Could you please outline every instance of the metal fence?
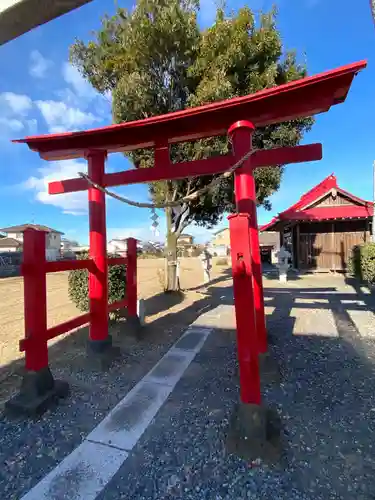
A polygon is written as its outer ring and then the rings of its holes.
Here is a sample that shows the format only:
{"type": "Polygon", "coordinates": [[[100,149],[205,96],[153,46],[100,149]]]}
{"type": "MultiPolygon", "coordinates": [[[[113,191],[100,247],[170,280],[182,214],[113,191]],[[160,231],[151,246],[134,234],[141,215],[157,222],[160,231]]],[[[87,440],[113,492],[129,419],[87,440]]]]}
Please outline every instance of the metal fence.
{"type": "Polygon", "coordinates": [[[0,252],[0,278],[3,278],[15,276],[21,276],[21,265],[23,256],[23,252],[0,252]]]}

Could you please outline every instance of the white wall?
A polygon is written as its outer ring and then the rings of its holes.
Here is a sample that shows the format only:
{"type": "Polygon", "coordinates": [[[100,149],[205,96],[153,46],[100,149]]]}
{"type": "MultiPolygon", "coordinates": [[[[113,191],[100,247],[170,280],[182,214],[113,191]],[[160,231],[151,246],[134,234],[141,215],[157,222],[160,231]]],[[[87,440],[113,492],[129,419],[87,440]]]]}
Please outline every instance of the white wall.
{"type": "Polygon", "coordinates": [[[108,253],[117,253],[122,254],[127,252],[127,241],[125,240],[111,240],[107,245],[107,249],[108,253]]]}
{"type": "Polygon", "coordinates": [[[0,252],[17,252],[18,249],[14,247],[1,247],[0,250],[0,252]]]}
{"type": "Polygon", "coordinates": [[[46,249],[46,260],[49,261],[53,261],[58,260],[61,258],[60,249],[56,249],[52,248],[54,249],[46,249]]]}
{"type": "MultiPolygon", "coordinates": [[[[47,260],[55,260],[60,258],[61,240],[61,233],[50,232],[52,233],[46,233],[46,256],[47,260]]],[[[7,233],[7,236],[23,243],[23,233],[7,233]]],[[[15,251],[14,247],[13,249],[5,249],[2,251],[15,251]]]]}
{"type": "Polygon", "coordinates": [[[61,244],[61,234],[52,232],[51,233],[47,233],[46,238],[46,248],[49,249],[59,250],[60,252],[61,244]]]}
{"type": "Polygon", "coordinates": [[[18,241],[23,242],[23,233],[6,233],[7,235],[7,237],[15,239],[18,241]]]}
{"type": "Polygon", "coordinates": [[[77,241],[69,240],[65,239],[61,239],[61,249],[64,251],[71,250],[71,249],[79,246],[77,241]]]}
{"type": "MultiPolygon", "coordinates": [[[[46,233],[46,248],[53,249],[60,249],[61,245],[61,234],[53,232],[49,233],[46,233]]],[[[23,233],[7,233],[8,238],[13,238],[17,240],[18,241],[23,242],[23,233]]]]}

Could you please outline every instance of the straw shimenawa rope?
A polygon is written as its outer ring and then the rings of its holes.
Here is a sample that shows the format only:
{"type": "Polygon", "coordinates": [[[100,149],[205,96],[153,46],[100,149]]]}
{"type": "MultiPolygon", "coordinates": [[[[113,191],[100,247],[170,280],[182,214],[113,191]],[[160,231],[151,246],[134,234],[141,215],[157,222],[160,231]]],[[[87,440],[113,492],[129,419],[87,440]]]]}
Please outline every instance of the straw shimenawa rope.
{"type": "Polygon", "coordinates": [[[179,206],[184,203],[188,203],[197,199],[218,184],[222,178],[227,178],[238,168],[254,154],[256,150],[252,150],[247,153],[239,160],[227,171],[218,177],[214,179],[206,186],[198,190],[193,193],[173,201],[161,203],[152,203],[138,202],[134,201],[110,191],[92,180],[88,175],[82,172],[78,172],[78,175],[83,178],[91,185],[114,199],[135,207],[153,209],[151,208],[159,209],[179,206]]]}

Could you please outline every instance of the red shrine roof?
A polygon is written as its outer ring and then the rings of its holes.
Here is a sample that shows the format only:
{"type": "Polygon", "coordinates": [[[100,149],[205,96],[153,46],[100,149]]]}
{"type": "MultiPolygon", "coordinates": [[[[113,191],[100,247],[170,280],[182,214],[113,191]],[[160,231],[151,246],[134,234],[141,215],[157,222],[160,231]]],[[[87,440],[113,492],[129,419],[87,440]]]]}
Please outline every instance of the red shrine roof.
{"type": "Polygon", "coordinates": [[[262,231],[272,231],[279,230],[285,223],[293,221],[319,221],[339,219],[360,219],[372,217],[373,213],[373,203],[357,197],[339,187],[337,183],[337,178],[332,174],[305,194],[293,205],[266,224],[259,229],[262,231]],[[324,199],[329,197],[330,193],[335,200],[338,195],[342,204],[324,204],[324,199]]]}
{"type": "Polygon", "coordinates": [[[213,103],[172,113],[85,131],[27,137],[13,142],[26,143],[30,149],[39,153],[41,157],[47,160],[56,160],[83,157],[88,149],[103,149],[109,152],[128,151],[143,147],[163,146],[173,143],[226,134],[230,125],[239,120],[250,120],[258,127],[281,122],[296,118],[309,116],[328,111],[332,105],[341,103],[345,100],[353,79],[358,72],[366,67],[366,61],[361,61],[343,67],[282,85],[263,90],[253,94],[213,103]]]}

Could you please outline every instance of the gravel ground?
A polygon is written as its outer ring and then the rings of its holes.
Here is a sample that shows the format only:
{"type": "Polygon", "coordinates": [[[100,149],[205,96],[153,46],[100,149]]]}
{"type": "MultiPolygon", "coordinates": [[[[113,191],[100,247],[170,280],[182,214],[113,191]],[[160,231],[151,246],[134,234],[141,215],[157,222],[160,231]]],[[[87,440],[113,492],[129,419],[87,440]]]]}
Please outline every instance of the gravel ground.
{"type": "MultiPolygon", "coordinates": [[[[86,341],[88,337],[87,327],[53,344],[49,350],[50,366],[55,378],[69,381],[71,388],[71,394],[67,399],[60,402],[58,407],[48,411],[38,420],[27,420],[10,418],[3,414],[0,418],[0,463],[5,464],[0,470],[0,498],[17,500],[42,478],[79,444],[82,440],[126,394],[157,362],[183,332],[185,328],[199,316],[203,310],[214,308],[217,304],[212,298],[192,291],[177,300],[166,296],[154,296],[148,300],[150,316],[140,342],[126,333],[126,322],[112,326],[111,331],[115,344],[121,348],[122,356],[107,373],[97,371],[86,358],[86,341]]],[[[18,371],[7,386],[1,388],[4,396],[19,386],[22,372],[18,371]]],[[[223,282],[229,284],[224,269],[223,282]]]]}
{"type": "Polygon", "coordinates": [[[198,296],[200,300],[187,306],[184,313],[172,313],[156,321],[148,336],[139,344],[126,338],[119,341],[127,355],[105,375],[90,370],[80,355],[65,368],[62,363],[53,367],[55,374],[73,381],[73,395],[57,408],[48,412],[38,421],[14,421],[3,417],[0,421],[1,451],[0,491],[2,498],[17,499],[71,451],[168,348],[186,326],[202,312],[221,304],[221,315],[209,321],[215,329],[125,463],[100,496],[98,500],[143,499],[214,499],[296,499],[353,499],[366,500],[375,499],[375,468],[374,437],[375,397],[373,389],[373,374],[375,363],[375,329],[373,297],[354,288],[339,277],[307,277],[280,286],[274,279],[265,279],[268,328],[272,354],[279,361],[283,383],[263,387],[264,403],[278,411],[282,421],[283,460],[278,466],[267,466],[260,461],[248,463],[226,452],[225,443],[229,420],[238,398],[237,365],[230,290],[219,283],[210,297],[198,296]]]}
{"type": "MultiPolygon", "coordinates": [[[[351,287],[344,284],[340,278],[328,281],[316,276],[282,287],[270,280],[266,284],[266,295],[273,311],[268,318],[268,327],[272,341],[271,352],[281,365],[282,385],[265,386],[263,390],[265,405],[277,409],[282,421],[283,459],[278,466],[268,467],[260,461],[248,463],[227,453],[225,443],[230,417],[237,401],[238,387],[234,330],[217,329],[211,334],[204,348],[189,368],[175,390],[118,474],[98,498],[102,500],[136,499],[215,499],[299,499],[351,499],[369,500],[375,498],[375,454],[373,449],[375,405],[373,386],[373,364],[375,360],[375,344],[373,339],[363,337],[341,300],[351,300],[355,309],[358,298],[351,287]],[[321,335],[327,320],[327,309],[320,309],[319,304],[329,303],[336,330],[333,335],[331,323],[327,325],[328,335],[321,335]],[[304,308],[296,308],[302,297],[304,308]],[[302,330],[302,326],[309,327],[310,331],[302,330]]],[[[365,295],[366,309],[373,307],[372,298],[365,295]]]]}

